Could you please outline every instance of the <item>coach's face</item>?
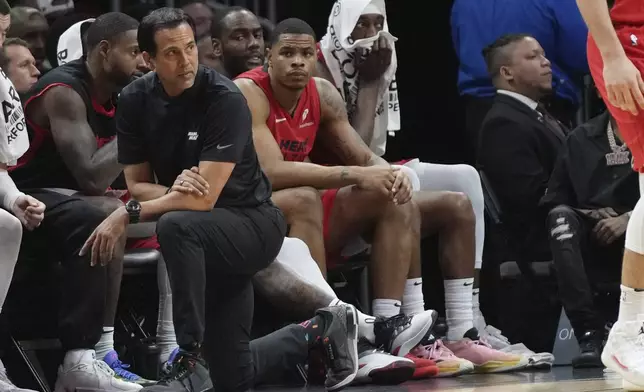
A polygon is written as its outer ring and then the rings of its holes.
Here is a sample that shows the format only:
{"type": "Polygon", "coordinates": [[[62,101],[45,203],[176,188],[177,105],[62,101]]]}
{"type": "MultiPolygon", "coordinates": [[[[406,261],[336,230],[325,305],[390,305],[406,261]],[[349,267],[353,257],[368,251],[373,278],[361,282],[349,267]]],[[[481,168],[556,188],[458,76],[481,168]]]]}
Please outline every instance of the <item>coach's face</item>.
{"type": "Polygon", "coordinates": [[[124,88],[138,72],[145,72],[147,69],[139,48],[137,38],[137,30],[131,30],[119,35],[110,45],[105,41],[101,43],[101,50],[105,50],[104,55],[106,58],[106,71],[110,78],[110,81],[118,88],[124,88]]]}
{"type": "Polygon", "coordinates": [[[155,33],[156,53],[153,57],[144,52],[146,59],[152,70],[156,72],[167,94],[171,96],[179,95],[185,90],[193,86],[198,68],[198,51],[193,30],[187,23],[184,23],[174,28],[160,30],[155,33]]]}
{"type": "Polygon", "coordinates": [[[315,40],[311,35],[303,34],[282,34],[278,42],[274,45],[269,53],[268,63],[271,70],[271,76],[277,78],[279,83],[288,88],[299,90],[304,88],[307,84],[312,76],[317,59],[316,54],[316,45],[315,40]]]}

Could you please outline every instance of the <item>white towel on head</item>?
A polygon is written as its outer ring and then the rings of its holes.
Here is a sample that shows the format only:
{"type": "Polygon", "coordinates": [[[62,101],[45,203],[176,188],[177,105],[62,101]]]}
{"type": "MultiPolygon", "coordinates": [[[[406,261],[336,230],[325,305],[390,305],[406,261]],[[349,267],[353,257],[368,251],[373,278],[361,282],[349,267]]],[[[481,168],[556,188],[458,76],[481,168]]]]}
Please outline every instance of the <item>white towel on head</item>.
{"type": "Polygon", "coordinates": [[[391,63],[384,76],[380,91],[380,97],[375,115],[376,116],[372,140],[364,140],[377,155],[382,156],[385,151],[388,132],[394,132],[400,130],[400,111],[395,74],[397,69],[397,58],[395,48],[396,37],[389,33],[384,0],[338,0],[334,5],[328,21],[327,32],[320,42],[320,48],[335,84],[342,94],[347,104],[347,110],[350,116],[354,113],[358,94],[358,72],[355,67],[356,56],[365,56],[375,41],[382,37],[388,40],[392,48],[392,56],[391,63]],[[377,13],[383,15],[385,20],[383,30],[373,37],[355,41],[351,38],[351,34],[362,14],[377,13]]]}
{"type": "Polygon", "coordinates": [[[57,47],[57,57],[58,65],[62,65],[81,58],[85,54],[83,50],[82,34],[95,19],[87,19],[74,24],[69,28],[60,36],[57,47]]]}

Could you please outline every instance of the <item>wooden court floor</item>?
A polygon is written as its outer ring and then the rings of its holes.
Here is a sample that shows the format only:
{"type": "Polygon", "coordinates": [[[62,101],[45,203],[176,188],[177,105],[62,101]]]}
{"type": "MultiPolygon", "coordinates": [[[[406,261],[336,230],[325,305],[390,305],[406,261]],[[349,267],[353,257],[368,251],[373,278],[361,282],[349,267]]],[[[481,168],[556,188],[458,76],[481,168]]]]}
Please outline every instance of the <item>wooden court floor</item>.
{"type": "MultiPolygon", "coordinates": [[[[543,392],[547,391],[564,392],[588,392],[611,391],[622,391],[620,377],[613,373],[605,373],[600,369],[578,370],[574,371],[569,367],[557,367],[548,372],[525,372],[495,375],[471,375],[450,379],[435,379],[420,381],[408,382],[398,386],[373,386],[351,387],[344,389],[348,392],[414,392],[437,391],[462,392],[543,392]]],[[[302,388],[282,389],[269,388],[261,390],[275,392],[290,391],[313,392],[321,392],[325,390],[320,387],[306,387],[302,388]]]]}

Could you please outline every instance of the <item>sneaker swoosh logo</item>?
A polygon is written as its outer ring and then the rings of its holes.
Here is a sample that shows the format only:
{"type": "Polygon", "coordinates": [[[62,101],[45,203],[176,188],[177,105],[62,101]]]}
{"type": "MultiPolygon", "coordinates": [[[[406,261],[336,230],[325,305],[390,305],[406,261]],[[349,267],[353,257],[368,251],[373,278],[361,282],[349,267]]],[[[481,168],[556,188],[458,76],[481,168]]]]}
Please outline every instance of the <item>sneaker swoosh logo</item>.
{"type": "Polygon", "coordinates": [[[469,286],[473,285],[473,281],[472,283],[464,283],[464,286],[469,286]]]}

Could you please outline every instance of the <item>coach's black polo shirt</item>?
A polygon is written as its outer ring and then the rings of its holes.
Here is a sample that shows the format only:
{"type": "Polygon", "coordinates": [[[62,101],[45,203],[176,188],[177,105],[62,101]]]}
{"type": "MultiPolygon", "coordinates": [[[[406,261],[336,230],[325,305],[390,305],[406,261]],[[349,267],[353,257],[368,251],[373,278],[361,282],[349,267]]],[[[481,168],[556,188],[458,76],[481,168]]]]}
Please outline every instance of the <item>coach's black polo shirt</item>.
{"type": "Polygon", "coordinates": [[[245,99],[233,82],[211,69],[200,66],[193,86],[176,97],[170,97],[166,94],[156,73],[152,72],[128,85],[121,93],[116,118],[119,163],[130,165],[149,162],[157,178],[159,184],[170,187],[182,170],[197,166],[200,161],[230,162],[236,165],[217,202],[216,207],[253,207],[268,201],[271,195],[271,184],[260,167],[252,137],[252,124],[251,115],[245,99]]]}

